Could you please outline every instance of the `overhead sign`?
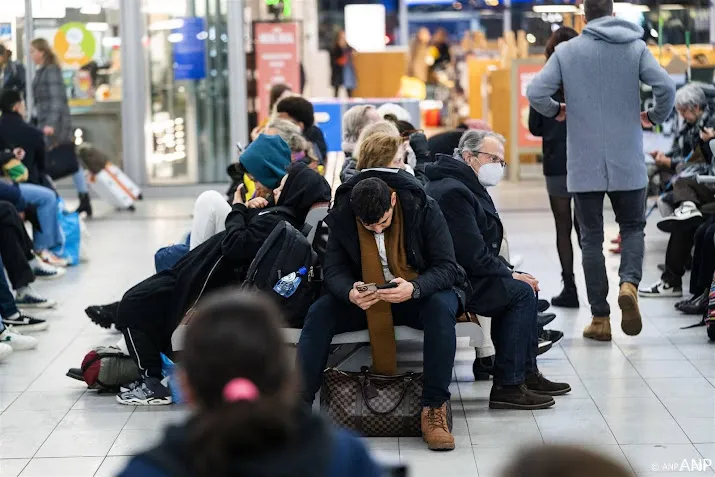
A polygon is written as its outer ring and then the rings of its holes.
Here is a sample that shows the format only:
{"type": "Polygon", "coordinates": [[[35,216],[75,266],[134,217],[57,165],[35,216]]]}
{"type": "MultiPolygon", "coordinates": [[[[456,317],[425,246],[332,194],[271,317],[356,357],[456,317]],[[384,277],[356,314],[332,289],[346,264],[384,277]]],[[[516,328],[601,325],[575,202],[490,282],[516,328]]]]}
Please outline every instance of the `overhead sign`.
{"type": "Polygon", "coordinates": [[[94,56],[96,51],[96,40],[93,34],[89,31],[84,23],[78,22],[71,22],[61,25],[55,34],[53,41],[54,50],[64,68],[78,68],[90,62],[94,56]]]}
{"type": "Polygon", "coordinates": [[[183,23],[181,27],[172,30],[170,37],[173,47],[173,67],[175,80],[199,80],[206,77],[206,47],[205,40],[208,36],[205,27],[204,19],[200,17],[188,17],[183,19],[183,23]]]}
{"type": "Polygon", "coordinates": [[[286,84],[294,91],[300,91],[299,25],[295,22],[265,23],[258,22],[254,23],[254,33],[258,97],[258,106],[259,122],[271,114],[268,110],[270,89],[275,84],[286,84]]]}

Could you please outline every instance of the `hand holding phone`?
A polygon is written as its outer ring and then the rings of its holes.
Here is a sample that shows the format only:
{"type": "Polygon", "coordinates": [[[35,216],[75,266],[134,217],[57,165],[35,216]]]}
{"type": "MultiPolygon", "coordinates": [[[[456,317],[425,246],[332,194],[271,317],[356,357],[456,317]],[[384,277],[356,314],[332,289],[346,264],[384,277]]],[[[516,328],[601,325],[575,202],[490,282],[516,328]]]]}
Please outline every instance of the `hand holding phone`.
{"type": "Polygon", "coordinates": [[[368,284],[361,282],[355,282],[349,293],[349,300],[354,304],[363,310],[366,310],[379,301],[376,291],[376,286],[374,283],[368,284]]]}

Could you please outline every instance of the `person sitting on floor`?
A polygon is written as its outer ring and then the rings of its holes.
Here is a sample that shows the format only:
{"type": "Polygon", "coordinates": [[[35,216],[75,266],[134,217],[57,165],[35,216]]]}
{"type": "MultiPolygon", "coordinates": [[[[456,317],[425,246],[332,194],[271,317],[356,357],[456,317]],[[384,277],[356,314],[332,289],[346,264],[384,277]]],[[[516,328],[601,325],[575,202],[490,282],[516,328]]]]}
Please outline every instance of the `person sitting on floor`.
{"type": "Polygon", "coordinates": [[[531,275],[512,271],[498,255],[503,236],[503,226],[492,200],[486,188],[496,186],[502,178],[504,166],[504,138],[495,133],[471,130],[464,134],[453,156],[440,155],[436,163],[428,166],[425,170],[430,181],[426,187],[427,194],[437,201],[445,217],[454,245],[457,261],[466,271],[471,287],[471,295],[467,300],[466,311],[492,318],[491,333],[496,352],[493,372],[494,380],[490,396],[490,409],[544,409],[555,403],[551,396],[566,394],[571,390],[569,384],[550,382],[539,372],[536,362],[538,340],[537,305],[538,281],[531,275]]]}
{"type": "Polygon", "coordinates": [[[169,427],[159,445],[131,459],[119,477],[174,477],[201,475],[215,477],[241,476],[252,477],[279,476],[306,477],[380,477],[383,471],[370,456],[360,439],[347,431],[334,429],[321,417],[312,413],[301,403],[297,392],[295,375],[281,331],[280,311],[265,296],[225,291],[201,301],[197,309],[196,316],[188,326],[179,377],[183,394],[190,403],[192,415],[185,423],[169,427]]]}
{"type": "Polygon", "coordinates": [[[380,116],[373,105],[357,105],[347,110],[344,114],[342,120],[342,148],[345,158],[340,175],[341,182],[345,182],[356,173],[356,169],[357,157],[354,153],[363,130],[370,125],[380,121],[380,116]]]}
{"type": "Polygon", "coordinates": [[[422,434],[431,450],[451,450],[456,446],[447,425],[447,409],[456,345],[455,321],[460,307],[459,295],[464,293],[455,288],[459,274],[447,226],[437,204],[426,195],[421,185],[413,176],[400,169],[379,169],[363,171],[338,188],[332,209],[325,220],[330,229],[323,267],[327,293],[310,307],[297,347],[297,357],[303,379],[303,400],[311,406],[320,387],[333,337],[338,333],[370,329],[374,373],[396,374],[396,348],[393,325],[404,325],[424,330],[424,359],[425,379],[422,400],[422,434]],[[396,288],[360,291],[359,285],[395,283],[396,288]]]}
{"type": "MultiPolygon", "coordinates": [[[[171,354],[171,336],[180,322],[202,294],[221,287],[241,283],[247,270],[258,251],[279,222],[286,221],[300,230],[313,203],[330,201],[331,190],[324,178],[304,164],[295,164],[274,190],[274,198],[262,207],[249,208],[238,194],[226,222],[226,230],[215,235],[189,253],[172,268],[159,273],[138,284],[126,293],[119,304],[116,325],[123,333],[131,356],[136,362],[142,374],[142,379],[117,396],[118,403],[130,405],[159,405],[172,404],[171,394],[162,381],[162,364],[160,353],[171,354]],[[291,215],[281,208],[291,209],[291,215]]],[[[286,146],[285,160],[289,161],[290,154],[286,146]]]]}

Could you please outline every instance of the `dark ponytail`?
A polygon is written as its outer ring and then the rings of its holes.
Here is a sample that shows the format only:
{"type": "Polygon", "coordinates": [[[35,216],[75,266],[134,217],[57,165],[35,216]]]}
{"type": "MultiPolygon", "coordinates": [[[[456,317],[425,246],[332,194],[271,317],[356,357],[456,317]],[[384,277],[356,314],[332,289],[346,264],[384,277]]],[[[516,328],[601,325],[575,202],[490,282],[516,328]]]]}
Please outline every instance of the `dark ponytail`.
{"type": "Polygon", "coordinates": [[[238,292],[234,289],[213,295],[200,303],[196,316],[187,329],[182,365],[197,411],[189,426],[189,441],[195,472],[202,477],[226,477],[233,475],[231,467],[233,461],[244,456],[254,457],[281,448],[293,436],[298,395],[292,380],[292,368],[282,339],[279,310],[262,296],[238,292]],[[243,399],[224,398],[225,385],[239,378],[255,387],[256,396],[243,399]]]}

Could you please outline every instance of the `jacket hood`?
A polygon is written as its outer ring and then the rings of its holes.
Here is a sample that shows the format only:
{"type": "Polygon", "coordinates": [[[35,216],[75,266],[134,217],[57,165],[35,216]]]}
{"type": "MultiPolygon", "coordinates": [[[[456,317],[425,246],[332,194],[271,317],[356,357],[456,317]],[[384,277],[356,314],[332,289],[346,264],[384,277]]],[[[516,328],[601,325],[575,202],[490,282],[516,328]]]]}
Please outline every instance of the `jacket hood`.
{"type": "Polygon", "coordinates": [[[332,192],[330,186],[322,176],[309,167],[301,163],[296,163],[289,171],[286,181],[279,197],[277,205],[287,207],[293,210],[298,220],[302,223],[313,205],[317,203],[326,202],[330,202],[332,192]]]}
{"type": "MultiPolygon", "coordinates": [[[[236,457],[233,464],[234,474],[244,477],[261,477],[269,475],[273,477],[311,477],[324,474],[330,459],[330,452],[325,449],[330,449],[332,437],[329,429],[320,417],[313,415],[308,410],[302,409],[298,413],[298,426],[295,438],[286,446],[280,449],[273,449],[257,455],[236,457]]],[[[176,462],[184,462],[187,470],[191,468],[190,458],[192,454],[189,442],[190,422],[184,425],[168,427],[165,438],[158,448],[158,455],[163,457],[162,461],[168,458],[176,462]]],[[[149,452],[147,457],[151,458],[154,453],[149,452]]]]}
{"type": "Polygon", "coordinates": [[[583,35],[588,35],[600,40],[615,44],[621,44],[630,43],[642,39],[644,32],[643,28],[626,20],[614,17],[604,17],[592,21],[587,24],[583,31],[583,35]]]}

